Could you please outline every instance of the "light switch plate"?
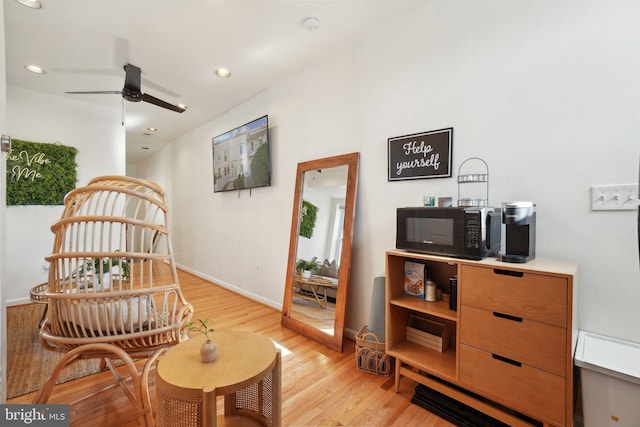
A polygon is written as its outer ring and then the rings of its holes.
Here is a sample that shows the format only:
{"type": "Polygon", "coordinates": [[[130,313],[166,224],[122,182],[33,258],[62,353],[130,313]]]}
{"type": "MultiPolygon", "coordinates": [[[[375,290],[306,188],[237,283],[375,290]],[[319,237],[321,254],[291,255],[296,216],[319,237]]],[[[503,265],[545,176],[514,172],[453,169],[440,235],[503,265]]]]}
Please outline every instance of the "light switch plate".
{"type": "Polygon", "coordinates": [[[638,206],[638,184],[621,184],[619,185],[604,185],[591,187],[591,202],[592,210],[635,210],[638,206]]]}

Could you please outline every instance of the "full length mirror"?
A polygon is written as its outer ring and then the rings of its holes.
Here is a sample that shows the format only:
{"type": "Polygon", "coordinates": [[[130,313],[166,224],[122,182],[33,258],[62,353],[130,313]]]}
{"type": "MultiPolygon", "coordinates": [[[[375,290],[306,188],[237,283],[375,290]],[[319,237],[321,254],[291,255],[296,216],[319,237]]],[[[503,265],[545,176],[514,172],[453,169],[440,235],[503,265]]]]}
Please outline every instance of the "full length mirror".
{"type": "Polygon", "coordinates": [[[283,305],[282,322],[284,326],[337,350],[342,351],[344,324],[351,264],[351,254],[355,209],[359,152],[298,163],[297,171],[287,271],[283,305]]]}

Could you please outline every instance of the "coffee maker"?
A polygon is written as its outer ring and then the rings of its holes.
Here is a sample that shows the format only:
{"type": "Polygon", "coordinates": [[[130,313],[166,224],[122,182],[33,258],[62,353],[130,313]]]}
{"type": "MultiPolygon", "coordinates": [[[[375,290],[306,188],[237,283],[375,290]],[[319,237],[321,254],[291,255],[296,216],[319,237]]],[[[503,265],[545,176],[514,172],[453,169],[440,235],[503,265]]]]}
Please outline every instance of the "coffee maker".
{"type": "Polygon", "coordinates": [[[502,237],[503,241],[501,246],[503,250],[500,254],[500,260],[505,262],[520,263],[524,263],[535,258],[536,212],[536,206],[533,202],[519,201],[517,202],[507,202],[502,204],[502,237]]]}

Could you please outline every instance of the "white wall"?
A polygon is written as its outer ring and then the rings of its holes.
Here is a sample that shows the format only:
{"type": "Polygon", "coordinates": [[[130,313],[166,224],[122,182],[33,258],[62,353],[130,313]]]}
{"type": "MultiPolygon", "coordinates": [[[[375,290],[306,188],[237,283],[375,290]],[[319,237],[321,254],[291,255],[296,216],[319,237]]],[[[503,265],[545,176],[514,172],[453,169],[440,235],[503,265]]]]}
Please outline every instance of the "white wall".
{"type": "MultiPolygon", "coordinates": [[[[6,180],[0,182],[0,403],[6,403],[6,377],[7,340],[5,291],[6,285],[6,255],[7,251],[6,240],[6,180]]],[[[4,28],[4,12],[3,1],[0,0],[0,43],[0,130],[1,134],[6,134],[6,62],[4,28]]],[[[6,172],[6,162],[4,159],[4,154],[0,154],[2,158],[0,161],[0,176],[5,176],[6,172]]]]}
{"type": "Polygon", "coordinates": [[[490,204],[499,207],[502,201],[531,200],[537,203],[537,256],[576,260],[580,265],[579,321],[582,329],[640,342],[640,278],[634,212],[591,212],[590,185],[632,183],[638,180],[640,93],[637,77],[640,73],[640,3],[632,0],[604,1],[447,0],[427,2],[423,9],[385,27],[374,28],[370,36],[353,47],[346,46],[328,61],[322,61],[180,138],[155,157],[137,165],[139,176],[149,176],[168,186],[173,216],[172,229],[178,264],[277,307],[282,303],[296,166],[299,161],[356,151],[361,152],[361,161],[352,275],[346,326],[354,332],[367,323],[373,278],[384,273],[384,252],[395,245],[395,208],[421,204],[424,193],[457,198],[456,170],[466,157],[483,157],[490,169],[490,204]],[[211,138],[263,114],[269,114],[273,177],[272,187],[237,193],[212,193],[211,138]],[[452,179],[387,182],[387,138],[452,126],[454,130],[452,179]]]}
{"type": "MultiPolygon", "coordinates": [[[[121,108],[112,108],[50,95],[13,86],[7,86],[7,112],[6,133],[16,139],[47,143],[58,143],[79,149],[76,157],[78,185],[84,185],[94,176],[125,173],[125,134],[121,122],[121,108]]],[[[30,288],[46,281],[48,272],[43,268],[45,264],[44,257],[52,252],[53,236],[49,226],[61,215],[62,206],[8,206],[7,211],[7,265],[5,297],[9,305],[28,301],[30,288]]]]}

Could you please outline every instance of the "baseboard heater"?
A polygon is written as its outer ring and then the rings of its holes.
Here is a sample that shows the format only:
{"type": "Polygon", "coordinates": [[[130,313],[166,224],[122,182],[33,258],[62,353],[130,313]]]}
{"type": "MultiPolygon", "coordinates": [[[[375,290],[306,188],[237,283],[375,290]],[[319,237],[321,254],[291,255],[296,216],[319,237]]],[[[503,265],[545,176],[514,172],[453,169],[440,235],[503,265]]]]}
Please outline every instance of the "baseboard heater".
{"type": "MultiPolygon", "coordinates": [[[[415,404],[460,427],[508,427],[510,426],[456,400],[423,385],[420,384],[415,387],[415,394],[410,403],[415,404]]],[[[514,414],[525,421],[535,426],[542,426],[542,424],[521,414],[514,414]]]]}

